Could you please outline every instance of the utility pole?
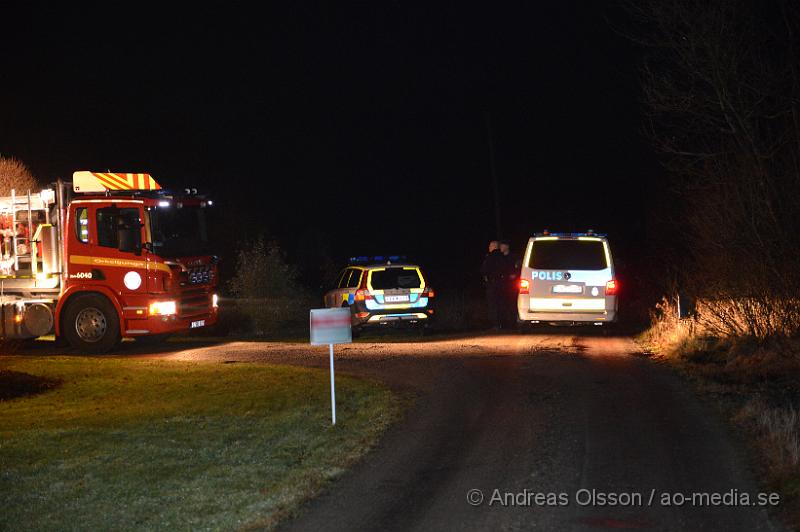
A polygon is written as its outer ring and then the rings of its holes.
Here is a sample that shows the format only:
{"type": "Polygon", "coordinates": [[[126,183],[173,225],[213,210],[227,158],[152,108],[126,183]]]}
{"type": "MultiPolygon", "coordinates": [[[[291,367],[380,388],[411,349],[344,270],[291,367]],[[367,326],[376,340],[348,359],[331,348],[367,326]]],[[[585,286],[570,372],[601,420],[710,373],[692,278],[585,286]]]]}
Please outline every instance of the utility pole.
{"type": "Polygon", "coordinates": [[[500,209],[499,190],[498,181],[495,164],[495,158],[493,136],[491,125],[491,116],[489,111],[486,111],[485,115],[488,141],[490,169],[491,174],[493,194],[496,238],[502,238],[502,233],[500,209]]]}

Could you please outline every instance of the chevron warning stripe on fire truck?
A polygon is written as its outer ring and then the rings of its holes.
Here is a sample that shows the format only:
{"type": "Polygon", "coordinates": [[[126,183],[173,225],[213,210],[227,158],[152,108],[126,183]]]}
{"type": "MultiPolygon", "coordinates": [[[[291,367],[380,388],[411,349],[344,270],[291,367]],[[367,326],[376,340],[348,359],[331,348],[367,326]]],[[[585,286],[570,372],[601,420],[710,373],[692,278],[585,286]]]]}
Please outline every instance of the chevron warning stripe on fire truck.
{"type": "Polygon", "coordinates": [[[155,190],[162,188],[149,174],[143,173],[122,173],[79,171],[73,173],[73,188],[75,192],[99,192],[123,190],[155,190]]]}

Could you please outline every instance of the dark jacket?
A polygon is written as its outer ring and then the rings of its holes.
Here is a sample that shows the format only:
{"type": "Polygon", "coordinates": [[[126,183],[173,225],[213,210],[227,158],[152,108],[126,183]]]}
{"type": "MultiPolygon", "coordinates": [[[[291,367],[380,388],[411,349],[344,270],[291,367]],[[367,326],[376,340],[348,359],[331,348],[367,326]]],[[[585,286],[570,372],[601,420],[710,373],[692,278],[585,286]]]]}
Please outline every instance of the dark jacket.
{"type": "Polygon", "coordinates": [[[481,273],[488,284],[489,283],[498,283],[503,282],[508,274],[508,263],[505,256],[498,250],[495,250],[486,255],[481,268],[481,273]]]}

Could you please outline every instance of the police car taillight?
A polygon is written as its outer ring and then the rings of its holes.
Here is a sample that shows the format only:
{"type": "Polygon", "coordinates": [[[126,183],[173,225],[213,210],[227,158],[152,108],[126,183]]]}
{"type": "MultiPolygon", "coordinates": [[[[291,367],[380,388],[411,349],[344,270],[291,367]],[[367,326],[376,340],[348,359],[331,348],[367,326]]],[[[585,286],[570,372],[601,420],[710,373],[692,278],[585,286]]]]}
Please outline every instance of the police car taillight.
{"type": "Polygon", "coordinates": [[[432,288],[428,287],[425,287],[421,295],[423,297],[433,298],[435,296],[435,292],[432,288]]]}
{"type": "Polygon", "coordinates": [[[364,301],[367,299],[373,299],[367,287],[367,282],[368,274],[365,270],[361,276],[361,278],[358,289],[355,293],[354,296],[355,301],[364,301]]]}
{"type": "Polygon", "coordinates": [[[355,301],[364,301],[368,299],[373,299],[373,297],[369,292],[369,291],[364,289],[360,289],[355,292],[355,296],[354,297],[355,301]]]}
{"type": "Polygon", "coordinates": [[[528,279],[520,279],[519,282],[519,293],[522,294],[529,294],[530,282],[528,279]]]}
{"type": "Polygon", "coordinates": [[[617,295],[618,290],[618,286],[619,286],[617,281],[612,279],[612,280],[607,281],[606,286],[606,295],[611,295],[609,296],[617,295]]]}

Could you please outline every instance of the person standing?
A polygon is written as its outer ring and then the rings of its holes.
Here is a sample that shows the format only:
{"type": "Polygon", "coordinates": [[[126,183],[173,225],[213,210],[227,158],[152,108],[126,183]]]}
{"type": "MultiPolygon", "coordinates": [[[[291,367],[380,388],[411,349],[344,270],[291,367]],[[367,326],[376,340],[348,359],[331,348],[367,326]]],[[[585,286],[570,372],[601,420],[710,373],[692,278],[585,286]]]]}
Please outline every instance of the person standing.
{"type": "Polygon", "coordinates": [[[516,321],[517,313],[518,282],[520,271],[520,265],[516,257],[511,253],[510,244],[505,241],[501,241],[499,245],[500,252],[503,256],[505,272],[503,295],[502,316],[505,327],[512,328],[516,321]]]}
{"type": "Polygon", "coordinates": [[[495,240],[489,242],[488,251],[481,268],[481,273],[485,282],[487,302],[488,317],[493,329],[498,330],[502,327],[503,319],[504,297],[507,269],[506,260],[499,248],[499,242],[495,240]]]}

